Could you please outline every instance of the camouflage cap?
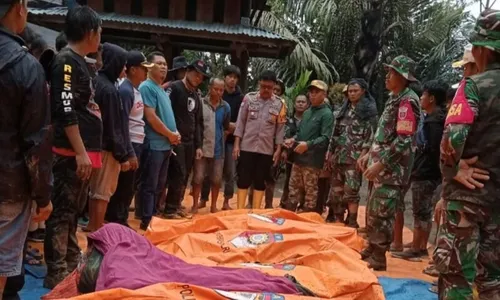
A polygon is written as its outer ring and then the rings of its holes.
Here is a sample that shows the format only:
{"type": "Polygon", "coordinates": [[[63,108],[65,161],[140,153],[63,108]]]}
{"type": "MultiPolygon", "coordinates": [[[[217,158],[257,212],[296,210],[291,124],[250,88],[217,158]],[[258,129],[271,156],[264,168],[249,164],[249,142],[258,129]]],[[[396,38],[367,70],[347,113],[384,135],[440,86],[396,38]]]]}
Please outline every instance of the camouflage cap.
{"type": "Polygon", "coordinates": [[[415,74],[415,62],[407,56],[401,55],[395,58],[390,64],[384,64],[385,68],[392,68],[406,79],[412,82],[417,81],[414,74],[415,74]]]}
{"type": "Polygon", "coordinates": [[[500,52],[500,11],[488,9],[482,12],[476,23],[474,30],[470,38],[470,42],[475,46],[480,46],[485,47],[491,50],[500,52]]]}

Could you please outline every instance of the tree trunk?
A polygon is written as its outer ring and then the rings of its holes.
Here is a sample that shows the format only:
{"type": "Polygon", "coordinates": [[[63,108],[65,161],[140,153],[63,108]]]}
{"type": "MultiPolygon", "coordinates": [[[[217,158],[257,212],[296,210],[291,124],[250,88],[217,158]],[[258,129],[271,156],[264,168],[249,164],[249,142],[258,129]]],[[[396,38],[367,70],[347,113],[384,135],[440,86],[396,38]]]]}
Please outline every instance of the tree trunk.
{"type": "Polygon", "coordinates": [[[376,68],[379,55],[381,48],[381,38],[383,30],[383,0],[370,0],[364,9],[363,16],[361,20],[361,33],[355,47],[355,52],[353,60],[354,76],[360,78],[364,78],[370,84],[372,83],[373,73],[376,68]]]}

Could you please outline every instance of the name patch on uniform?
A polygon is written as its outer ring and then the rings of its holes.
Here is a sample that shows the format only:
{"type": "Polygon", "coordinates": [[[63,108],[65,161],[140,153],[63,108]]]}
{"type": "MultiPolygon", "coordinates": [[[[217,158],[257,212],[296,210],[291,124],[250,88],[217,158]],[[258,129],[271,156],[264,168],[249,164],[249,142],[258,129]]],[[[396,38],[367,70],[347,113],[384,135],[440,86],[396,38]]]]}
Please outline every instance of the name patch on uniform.
{"type": "Polygon", "coordinates": [[[474,114],[466,98],[465,92],[465,88],[466,82],[462,81],[453,100],[447,115],[445,126],[449,124],[472,124],[474,120],[474,114]]]}
{"type": "Polygon", "coordinates": [[[416,122],[412,106],[408,100],[402,100],[399,106],[398,113],[396,128],[397,134],[408,135],[413,134],[416,129],[416,122]]]}

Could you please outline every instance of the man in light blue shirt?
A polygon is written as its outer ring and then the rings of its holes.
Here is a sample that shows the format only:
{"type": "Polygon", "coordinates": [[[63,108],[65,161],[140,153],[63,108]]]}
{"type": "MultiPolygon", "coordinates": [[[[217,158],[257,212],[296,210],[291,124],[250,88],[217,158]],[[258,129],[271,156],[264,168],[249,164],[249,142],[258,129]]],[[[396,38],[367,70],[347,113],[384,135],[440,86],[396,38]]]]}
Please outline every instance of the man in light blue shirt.
{"type": "Polygon", "coordinates": [[[180,143],[182,137],[178,133],[170,99],[161,86],[166,77],[167,71],[167,63],[162,53],[158,52],[153,52],[148,56],[147,60],[155,65],[148,71],[148,79],[141,84],[139,88],[144,104],[145,131],[146,137],[145,137],[143,154],[141,158],[141,176],[138,191],[138,199],[141,203],[142,213],[142,218],[140,226],[141,230],[146,230],[153,215],[156,203],[161,193],[161,188],[166,186],[168,166],[171,153],[172,146],[180,143]]]}

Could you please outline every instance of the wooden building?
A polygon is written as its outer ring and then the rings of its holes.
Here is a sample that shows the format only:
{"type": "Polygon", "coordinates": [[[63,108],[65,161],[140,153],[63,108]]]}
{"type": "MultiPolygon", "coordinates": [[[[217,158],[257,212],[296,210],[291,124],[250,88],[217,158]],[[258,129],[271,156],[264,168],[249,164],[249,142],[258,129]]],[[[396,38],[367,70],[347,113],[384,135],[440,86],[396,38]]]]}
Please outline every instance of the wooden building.
{"type": "MultiPolygon", "coordinates": [[[[99,13],[103,22],[103,29],[102,40],[110,42],[126,41],[141,44],[152,44],[165,53],[166,57],[170,60],[181,53],[184,49],[231,54],[231,62],[242,69],[242,87],[245,87],[249,57],[284,58],[292,52],[296,43],[277,34],[256,27],[252,25],[257,23],[263,11],[270,9],[264,0],[76,0],[79,4],[88,5],[99,13]]],[[[57,30],[62,30],[68,7],[63,6],[44,9],[30,8],[29,21],[57,30]]],[[[71,0],[65,2],[69,7],[71,0]]]]}

